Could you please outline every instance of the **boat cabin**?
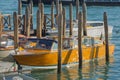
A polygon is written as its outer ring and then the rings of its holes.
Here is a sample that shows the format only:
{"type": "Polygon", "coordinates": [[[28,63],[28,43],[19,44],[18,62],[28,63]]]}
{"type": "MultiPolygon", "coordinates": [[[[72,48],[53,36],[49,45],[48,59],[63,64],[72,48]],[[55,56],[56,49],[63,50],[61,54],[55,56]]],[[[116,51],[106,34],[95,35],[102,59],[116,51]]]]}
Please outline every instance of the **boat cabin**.
{"type": "MultiPolygon", "coordinates": [[[[32,40],[28,41],[25,47],[26,48],[37,49],[41,49],[54,51],[58,50],[58,41],[53,39],[30,39],[32,40]]],[[[77,38],[63,38],[63,42],[62,46],[63,50],[68,49],[73,49],[78,47],[78,42],[77,38]]],[[[95,40],[90,38],[92,37],[84,37],[82,40],[82,45],[83,45],[87,47],[98,44],[102,44],[104,43],[100,40],[95,40]]]]}

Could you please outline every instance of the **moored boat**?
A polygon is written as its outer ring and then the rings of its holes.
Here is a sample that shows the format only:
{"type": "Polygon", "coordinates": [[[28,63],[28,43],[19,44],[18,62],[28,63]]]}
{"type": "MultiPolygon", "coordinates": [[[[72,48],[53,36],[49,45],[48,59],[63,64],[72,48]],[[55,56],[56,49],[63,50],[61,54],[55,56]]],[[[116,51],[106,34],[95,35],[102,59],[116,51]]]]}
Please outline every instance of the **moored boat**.
{"type": "MultiPolygon", "coordinates": [[[[45,68],[47,67],[51,68],[52,67],[57,66],[58,57],[56,56],[58,56],[58,52],[57,48],[58,46],[58,42],[56,40],[50,39],[38,39],[37,42],[38,43],[34,46],[26,45],[26,46],[24,50],[19,52],[18,54],[13,54],[14,59],[21,65],[27,66],[32,67],[30,66],[39,67],[45,68]]],[[[97,59],[104,58],[105,56],[105,43],[104,45],[103,41],[99,40],[94,40],[94,48],[92,45],[93,42],[91,38],[87,37],[82,40],[82,52],[83,62],[89,61],[93,59],[97,59]]],[[[78,63],[78,49],[77,45],[78,47],[77,39],[75,38],[65,38],[63,39],[62,52],[62,65],[64,65],[78,63]]],[[[109,44],[109,55],[112,56],[113,56],[113,54],[115,46],[113,44],[109,44]]]]}
{"type": "Polygon", "coordinates": [[[8,62],[11,58],[12,60],[12,56],[9,55],[13,52],[14,52],[14,41],[11,39],[6,38],[8,37],[1,37],[0,40],[0,60],[8,60],[8,62]]]}
{"type": "MultiPolygon", "coordinates": [[[[104,34],[104,22],[102,21],[87,21],[86,25],[87,27],[87,36],[96,37],[100,37],[101,34],[105,35],[104,34]]],[[[53,28],[55,29],[47,28],[47,32],[46,32],[48,36],[57,36],[58,32],[58,28],[57,27],[53,28]]],[[[73,23],[73,36],[76,36],[77,38],[78,34],[78,20],[74,20],[73,23]]],[[[109,25],[108,28],[108,32],[110,38],[112,35],[113,26],[109,25]]],[[[69,36],[69,28],[70,24],[69,26],[69,21],[67,21],[66,24],[66,36],[69,36]]]]}
{"type": "MultiPolygon", "coordinates": [[[[8,34],[4,33],[6,34],[1,34],[0,41],[0,60],[5,61],[14,61],[12,56],[10,55],[13,53],[15,53],[14,44],[14,35],[10,34],[8,34]]],[[[21,35],[19,35],[19,44],[22,45],[26,42],[27,39],[23,36],[21,35]]]]}

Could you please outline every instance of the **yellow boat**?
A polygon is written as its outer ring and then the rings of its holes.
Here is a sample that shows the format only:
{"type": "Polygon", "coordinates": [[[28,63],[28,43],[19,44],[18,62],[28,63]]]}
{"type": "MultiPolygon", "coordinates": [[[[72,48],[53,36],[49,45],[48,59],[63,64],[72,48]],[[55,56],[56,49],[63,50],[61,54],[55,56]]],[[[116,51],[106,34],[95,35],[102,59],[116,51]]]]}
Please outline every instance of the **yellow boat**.
{"type": "MultiPolygon", "coordinates": [[[[35,46],[29,45],[29,43],[32,43],[28,41],[28,45],[26,45],[24,50],[19,52],[18,54],[13,54],[14,59],[21,65],[29,66],[44,67],[50,67],[55,66],[57,65],[58,57],[58,51],[57,46],[58,48],[58,44],[57,40],[51,39],[36,39],[37,43],[35,44],[33,45],[35,46]]],[[[90,61],[92,59],[100,58],[104,58],[105,56],[105,45],[103,41],[99,40],[94,40],[94,41],[89,37],[84,37],[86,38],[82,39],[82,52],[83,62],[86,61],[90,61]],[[92,46],[92,43],[94,43],[94,46],[92,46]]],[[[63,39],[62,56],[62,63],[63,65],[70,64],[78,63],[78,46],[77,48],[78,40],[75,38],[65,38],[63,39]]],[[[115,46],[113,44],[109,44],[109,55],[111,56],[113,55],[115,46]]]]}

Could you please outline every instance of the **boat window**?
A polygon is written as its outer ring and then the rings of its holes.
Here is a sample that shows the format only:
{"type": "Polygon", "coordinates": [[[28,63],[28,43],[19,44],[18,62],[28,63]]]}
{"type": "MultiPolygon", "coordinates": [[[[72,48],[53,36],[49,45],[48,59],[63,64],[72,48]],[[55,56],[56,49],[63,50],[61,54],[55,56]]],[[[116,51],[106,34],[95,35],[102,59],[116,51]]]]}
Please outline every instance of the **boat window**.
{"type": "Polygon", "coordinates": [[[52,46],[54,41],[53,40],[49,40],[43,39],[45,40],[39,40],[39,41],[36,46],[36,48],[45,49],[46,49],[50,50],[52,46]]]}
{"type": "Polygon", "coordinates": [[[0,47],[4,47],[9,46],[7,44],[9,40],[8,41],[6,37],[2,37],[1,39],[0,37],[0,47]]]}
{"type": "Polygon", "coordinates": [[[9,39],[7,42],[7,46],[13,46],[14,45],[14,41],[9,39]]]}
{"type": "Polygon", "coordinates": [[[1,41],[0,43],[0,47],[5,47],[7,43],[6,41],[1,41]]]}
{"type": "Polygon", "coordinates": [[[67,49],[72,48],[73,44],[73,40],[67,39],[65,40],[63,40],[63,49],[67,49]]]}
{"type": "Polygon", "coordinates": [[[36,46],[36,42],[29,41],[23,46],[26,48],[34,48],[36,46]]]}
{"type": "Polygon", "coordinates": [[[103,23],[87,23],[88,28],[90,26],[94,27],[97,26],[103,26],[103,23]]]}
{"type": "MultiPolygon", "coordinates": [[[[68,24],[70,23],[66,24],[66,28],[69,29],[70,28],[70,24],[68,24]]],[[[73,23],[73,27],[78,27],[78,25],[73,23]]]]}
{"type": "Polygon", "coordinates": [[[91,46],[93,44],[101,44],[103,42],[100,40],[96,40],[89,38],[85,38],[82,40],[82,44],[83,44],[87,46],[91,46]]]}
{"type": "Polygon", "coordinates": [[[53,50],[58,50],[58,43],[54,43],[52,49],[53,50]]]}
{"type": "Polygon", "coordinates": [[[82,42],[82,44],[83,44],[87,46],[91,46],[91,42],[90,38],[84,38],[82,42]]]}

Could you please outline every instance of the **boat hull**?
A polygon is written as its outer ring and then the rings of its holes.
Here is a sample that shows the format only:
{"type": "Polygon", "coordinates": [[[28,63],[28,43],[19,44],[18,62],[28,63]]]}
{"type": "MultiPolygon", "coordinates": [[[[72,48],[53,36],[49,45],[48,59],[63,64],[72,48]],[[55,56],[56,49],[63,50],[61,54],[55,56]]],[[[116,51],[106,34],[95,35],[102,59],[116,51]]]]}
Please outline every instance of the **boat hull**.
{"type": "Polygon", "coordinates": [[[5,61],[14,61],[12,55],[11,54],[15,51],[13,50],[0,50],[0,60],[5,61]]]}
{"type": "MultiPolygon", "coordinates": [[[[28,54],[24,53],[16,55],[13,55],[14,58],[19,64],[29,66],[53,66],[57,65],[58,57],[58,52],[56,51],[54,52],[40,53],[39,49],[37,52],[33,53],[35,51],[33,50],[28,50],[26,51],[30,53],[31,51],[32,53],[33,54],[28,54]]],[[[82,57],[83,59],[81,60],[85,61],[88,61],[94,59],[104,58],[105,56],[105,45],[99,45],[101,46],[88,47],[84,47],[82,50],[82,57]]],[[[63,66],[65,64],[77,63],[79,61],[78,58],[78,50],[76,49],[72,49],[70,50],[63,50],[62,53],[62,62],[63,66]]],[[[109,54],[110,56],[113,55],[114,50],[115,46],[113,45],[109,45],[109,52],[110,52],[109,54]]]]}

